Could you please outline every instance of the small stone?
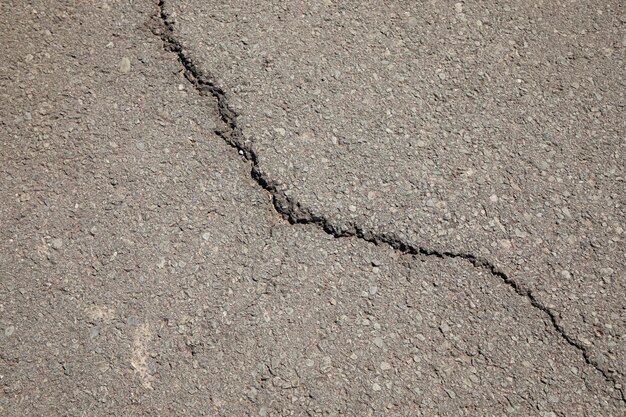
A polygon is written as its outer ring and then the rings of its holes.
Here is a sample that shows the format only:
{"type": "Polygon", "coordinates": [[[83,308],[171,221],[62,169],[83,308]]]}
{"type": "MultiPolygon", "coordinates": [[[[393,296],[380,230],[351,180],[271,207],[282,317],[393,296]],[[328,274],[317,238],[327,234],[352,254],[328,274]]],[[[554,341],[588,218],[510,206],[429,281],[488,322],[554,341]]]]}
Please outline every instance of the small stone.
{"type": "Polygon", "coordinates": [[[349,209],[350,211],[355,212],[357,208],[355,207],[357,206],[351,205],[350,204],[349,209]]]}
{"type": "Polygon", "coordinates": [[[520,230],[521,229],[516,228],[514,231],[516,237],[521,238],[526,238],[528,235],[529,234],[525,232],[520,230]]]}
{"type": "Polygon", "coordinates": [[[332,368],[332,358],[329,356],[327,356],[322,359],[322,362],[320,366],[320,371],[323,373],[328,373],[332,368]]]}
{"type": "Polygon", "coordinates": [[[278,128],[274,128],[274,131],[280,135],[283,136],[285,136],[286,132],[287,131],[283,128],[279,127],[278,128]]]}
{"type": "Polygon", "coordinates": [[[376,337],[373,339],[373,343],[379,348],[383,348],[384,344],[383,339],[380,337],[376,337]]]}
{"type": "Polygon", "coordinates": [[[500,247],[501,246],[505,249],[511,249],[512,245],[511,241],[507,239],[503,239],[499,240],[500,247]]]}
{"type": "Polygon", "coordinates": [[[119,66],[119,70],[120,72],[125,74],[130,72],[131,66],[130,59],[127,57],[123,57],[121,61],[119,66]]]}
{"type": "Polygon", "coordinates": [[[450,389],[446,389],[444,388],[445,391],[451,399],[455,399],[457,397],[455,392],[454,391],[450,389]]]}
{"type": "Polygon", "coordinates": [[[373,391],[377,391],[376,392],[381,390],[381,388],[379,384],[375,383],[372,386],[373,391]]]}
{"type": "Polygon", "coordinates": [[[305,360],[305,365],[308,367],[313,367],[315,363],[314,360],[310,359],[306,359],[308,360],[305,360]]]}
{"type": "Polygon", "coordinates": [[[561,272],[561,276],[566,279],[570,279],[571,278],[571,274],[570,272],[566,270],[562,270],[561,272]]]}
{"type": "Polygon", "coordinates": [[[572,217],[572,215],[568,208],[564,207],[565,208],[561,208],[563,209],[561,210],[566,217],[571,219],[572,217]]]}
{"type": "Polygon", "coordinates": [[[209,232],[206,232],[202,234],[202,238],[203,240],[208,241],[210,239],[211,235],[209,232]]]}
{"type": "Polygon", "coordinates": [[[385,362],[381,362],[380,367],[381,370],[384,371],[391,370],[392,368],[392,367],[389,363],[385,362]]]}
{"type": "Polygon", "coordinates": [[[414,320],[419,324],[421,324],[423,320],[423,317],[420,312],[416,312],[413,317],[414,317],[414,320]]]}
{"type": "Polygon", "coordinates": [[[489,197],[490,201],[495,203],[496,202],[498,201],[498,196],[494,194],[489,197]]]}
{"type": "Polygon", "coordinates": [[[12,336],[15,330],[15,327],[13,326],[8,326],[4,331],[6,337],[8,337],[12,336]]]}
{"type": "Polygon", "coordinates": [[[52,240],[51,244],[54,249],[57,250],[61,249],[63,245],[63,243],[62,239],[58,238],[52,240]]]}
{"type": "Polygon", "coordinates": [[[613,275],[614,271],[615,270],[609,267],[607,268],[601,268],[600,270],[600,274],[603,276],[609,276],[613,275]]]}
{"type": "Polygon", "coordinates": [[[440,327],[441,332],[445,335],[446,335],[450,332],[450,328],[446,323],[442,323],[440,327]]]}

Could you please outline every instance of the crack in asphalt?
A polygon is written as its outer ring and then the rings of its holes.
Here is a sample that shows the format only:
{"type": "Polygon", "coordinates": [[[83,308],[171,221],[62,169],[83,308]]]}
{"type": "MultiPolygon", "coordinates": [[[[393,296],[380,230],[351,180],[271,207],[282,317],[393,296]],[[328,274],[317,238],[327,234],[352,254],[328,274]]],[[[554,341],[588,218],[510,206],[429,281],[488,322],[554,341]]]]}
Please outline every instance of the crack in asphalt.
{"type": "Polygon", "coordinates": [[[174,37],[174,24],[167,13],[164,0],[159,0],[159,25],[153,29],[154,34],[160,37],[166,50],[176,54],[186,78],[201,95],[211,95],[217,102],[218,114],[226,129],[215,131],[227,144],[236,149],[251,166],[250,176],[260,187],[270,195],[274,210],[284,219],[292,224],[314,225],[335,238],[354,237],[378,245],[386,245],[403,254],[424,257],[434,257],[442,259],[461,259],[499,279],[512,288],[518,295],[527,299],[532,306],[544,313],[555,332],[568,344],[579,351],[587,364],[600,372],[606,381],[612,384],[614,389],[620,394],[622,402],[626,403],[625,393],[616,380],[592,358],[586,347],[579,341],[568,334],[558,320],[558,314],[541,303],[531,290],[523,286],[487,259],[468,253],[435,250],[405,242],[392,234],[371,232],[355,224],[336,224],[321,215],[312,212],[280,190],[275,182],[265,177],[259,167],[258,156],[244,136],[237,122],[237,113],[229,106],[225,91],[214,83],[211,78],[202,72],[184,50],[183,45],[174,37]]]}

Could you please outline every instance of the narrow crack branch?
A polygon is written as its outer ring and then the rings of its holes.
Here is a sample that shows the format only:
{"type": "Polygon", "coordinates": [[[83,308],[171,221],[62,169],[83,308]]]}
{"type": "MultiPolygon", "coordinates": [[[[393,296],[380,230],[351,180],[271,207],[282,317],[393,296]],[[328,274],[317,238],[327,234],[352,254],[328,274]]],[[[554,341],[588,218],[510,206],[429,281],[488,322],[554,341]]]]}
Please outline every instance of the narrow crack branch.
{"type": "Polygon", "coordinates": [[[403,254],[424,257],[433,257],[443,259],[461,259],[499,279],[512,288],[518,295],[527,299],[532,307],[541,311],[547,318],[549,323],[558,336],[581,353],[586,363],[602,374],[605,380],[610,383],[619,394],[622,402],[626,403],[626,397],[624,391],[609,371],[600,366],[591,356],[587,348],[579,341],[568,334],[559,322],[558,314],[540,302],[530,289],[523,286],[495,265],[486,259],[470,253],[441,251],[408,243],[391,234],[370,232],[355,224],[337,224],[321,215],[313,213],[278,188],[277,183],[268,178],[260,171],[257,154],[245,138],[237,121],[238,114],[230,107],[224,90],[215,84],[211,77],[201,71],[185,51],[182,45],[174,35],[174,24],[167,13],[164,0],[159,0],[159,23],[152,31],[161,38],[165,49],[176,54],[181,65],[186,78],[201,95],[211,96],[216,100],[220,119],[224,126],[216,132],[225,142],[238,151],[251,165],[251,178],[270,195],[273,207],[280,216],[291,224],[314,225],[335,238],[353,237],[378,245],[386,245],[403,254]]]}

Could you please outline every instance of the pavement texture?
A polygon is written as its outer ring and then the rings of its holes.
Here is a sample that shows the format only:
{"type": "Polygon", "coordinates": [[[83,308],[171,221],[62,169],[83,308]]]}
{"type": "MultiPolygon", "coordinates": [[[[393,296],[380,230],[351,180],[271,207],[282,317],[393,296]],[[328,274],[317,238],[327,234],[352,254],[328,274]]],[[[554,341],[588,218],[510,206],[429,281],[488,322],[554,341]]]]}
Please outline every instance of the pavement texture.
{"type": "Polygon", "coordinates": [[[622,416],[625,408],[626,326],[624,227],[624,182],[626,9],[622,2],[466,3],[349,2],[59,1],[7,1],[0,3],[0,202],[0,415],[192,415],[196,416],[371,415],[459,415],[622,416]]]}

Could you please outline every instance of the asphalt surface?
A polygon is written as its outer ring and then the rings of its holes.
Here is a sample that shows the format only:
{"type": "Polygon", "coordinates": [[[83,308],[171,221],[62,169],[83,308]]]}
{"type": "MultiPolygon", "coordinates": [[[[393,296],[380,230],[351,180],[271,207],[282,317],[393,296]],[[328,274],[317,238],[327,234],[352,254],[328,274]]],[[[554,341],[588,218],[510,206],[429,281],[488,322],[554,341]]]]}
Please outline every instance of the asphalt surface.
{"type": "Polygon", "coordinates": [[[592,362],[623,385],[626,371],[624,249],[624,180],[626,8],[623,2],[575,2],[567,5],[554,2],[528,7],[527,2],[482,2],[478,5],[446,2],[417,3],[273,2],[263,1],[220,4],[186,0],[165,3],[165,9],[189,57],[227,93],[245,140],[250,141],[259,157],[259,169],[280,191],[315,214],[329,220],[338,229],[393,235],[395,239],[427,250],[478,256],[495,265],[557,316],[565,333],[585,350],[592,362]]]}
{"type": "Polygon", "coordinates": [[[429,3],[424,5],[278,2],[122,1],[49,2],[42,1],[0,3],[0,149],[0,415],[261,415],[471,415],[616,416],[624,414],[626,312],[624,233],[624,87],[625,9],[620,2],[524,5],[429,3]]]}

